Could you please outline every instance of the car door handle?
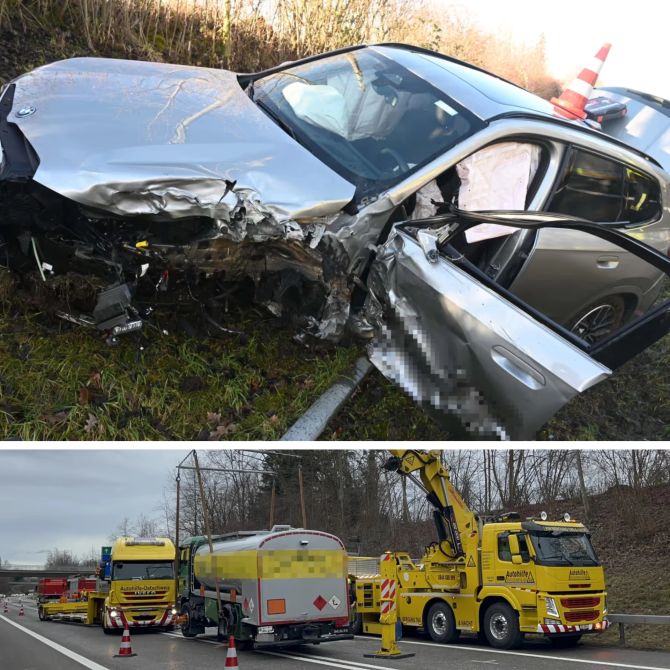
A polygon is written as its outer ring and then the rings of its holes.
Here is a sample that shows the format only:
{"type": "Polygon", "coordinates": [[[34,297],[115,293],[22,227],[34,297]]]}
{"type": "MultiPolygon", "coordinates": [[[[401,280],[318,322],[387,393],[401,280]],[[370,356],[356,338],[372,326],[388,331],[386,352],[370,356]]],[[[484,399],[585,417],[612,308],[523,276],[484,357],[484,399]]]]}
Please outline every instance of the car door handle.
{"type": "Polygon", "coordinates": [[[495,345],[492,349],[492,357],[493,361],[509,374],[529,388],[536,391],[546,385],[546,379],[540,372],[519,357],[515,354],[500,345],[495,345]]]}
{"type": "Polygon", "coordinates": [[[596,262],[598,267],[604,269],[613,269],[618,267],[620,261],[619,256],[600,256],[596,262]]]}

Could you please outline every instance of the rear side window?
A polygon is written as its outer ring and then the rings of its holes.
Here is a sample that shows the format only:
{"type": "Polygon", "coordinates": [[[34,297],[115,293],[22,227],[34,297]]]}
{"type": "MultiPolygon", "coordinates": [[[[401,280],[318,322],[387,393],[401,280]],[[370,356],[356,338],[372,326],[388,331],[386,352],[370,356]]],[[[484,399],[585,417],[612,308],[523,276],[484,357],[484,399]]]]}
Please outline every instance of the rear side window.
{"type": "Polygon", "coordinates": [[[642,223],[659,218],[661,211],[659,183],[635,169],[618,162],[584,151],[572,148],[571,152],[547,211],[570,215],[601,223],[642,223]]]}

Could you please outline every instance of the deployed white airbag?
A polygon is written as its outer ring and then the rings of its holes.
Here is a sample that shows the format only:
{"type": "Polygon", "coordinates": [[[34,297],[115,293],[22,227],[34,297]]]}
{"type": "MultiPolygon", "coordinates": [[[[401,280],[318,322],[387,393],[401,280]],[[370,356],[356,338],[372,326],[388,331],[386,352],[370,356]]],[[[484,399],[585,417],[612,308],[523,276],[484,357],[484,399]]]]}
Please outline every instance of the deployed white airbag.
{"type": "MultiPolygon", "coordinates": [[[[540,147],[531,143],[504,142],[484,148],[461,161],[456,167],[461,183],[458,200],[459,208],[470,211],[503,210],[524,210],[528,190],[539,164],[540,147]]],[[[512,227],[493,224],[482,224],[465,232],[467,243],[472,243],[513,233],[518,229],[512,227]]]]}
{"type": "Polygon", "coordinates": [[[282,90],[282,94],[296,115],[300,118],[313,124],[334,132],[344,138],[348,138],[348,116],[345,99],[339,91],[330,85],[314,85],[296,81],[289,84],[282,90]]]}

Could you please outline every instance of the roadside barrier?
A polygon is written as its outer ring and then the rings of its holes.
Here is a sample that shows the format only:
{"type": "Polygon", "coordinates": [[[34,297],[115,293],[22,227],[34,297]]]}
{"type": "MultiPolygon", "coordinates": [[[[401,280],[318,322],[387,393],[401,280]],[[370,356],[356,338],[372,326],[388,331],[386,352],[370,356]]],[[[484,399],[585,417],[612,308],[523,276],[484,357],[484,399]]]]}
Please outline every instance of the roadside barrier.
{"type": "Polygon", "coordinates": [[[627,614],[612,614],[607,616],[608,620],[613,624],[618,624],[619,628],[619,641],[622,646],[625,646],[625,624],[670,624],[670,615],[649,615],[627,614]]]}
{"type": "Polygon", "coordinates": [[[392,658],[397,659],[413,657],[415,653],[403,653],[397,645],[398,620],[397,613],[397,602],[398,594],[395,563],[392,559],[392,552],[386,552],[381,556],[380,565],[380,574],[382,581],[380,599],[380,616],[379,620],[382,629],[381,642],[381,649],[373,654],[364,654],[364,657],[377,658],[392,658]]]}
{"type": "Polygon", "coordinates": [[[123,621],[124,627],[123,633],[119,650],[118,654],[114,655],[114,657],[132,657],[138,655],[132,652],[130,637],[129,626],[128,622],[122,610],[119,610],[123,621]]]}
{"type": "Polygon", "coordinates": [[[237,654],[235,644],[235,639],[233,635],[229,636],[228,648],[225,663],[225,668],[237,668],[239,667],[237,654]]]}
{"type": "Polygon", "coordinates": [[[563,115],[572,118],[576,117],[582,119],[586,118],[586,114],[584,108],[592,92],[598,76],[612,44],[606,43],[601,48],[588,66],[581,71],[579,75],[563,92],[559,98],[551,98],[551,102],[555,107],[556,111],[566,113],[563,115]]]}

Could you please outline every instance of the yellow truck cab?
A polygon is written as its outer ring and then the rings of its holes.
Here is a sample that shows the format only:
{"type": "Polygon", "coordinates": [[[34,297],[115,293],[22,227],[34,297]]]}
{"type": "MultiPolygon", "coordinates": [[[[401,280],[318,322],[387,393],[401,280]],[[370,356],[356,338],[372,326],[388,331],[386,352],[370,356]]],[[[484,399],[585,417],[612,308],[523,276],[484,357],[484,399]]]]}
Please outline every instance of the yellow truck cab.
{"type": "MultiPolygon", "coordinates": [[[[565,515],[560,521],[549,521],[544,513],[538,518],[522,519],[514,513],[484,520],[473,513],[450,483],[448,474],[435,452],[393,451],[392,468],[402,474],[419,471],[422,485],[433,507],[438,539],[427,547],[421,559],[414,560],[405,552],[395,552],[398,617],[403,626],[422,627],[435,642],[454,642],[461,632],[480,633],[491,646],[506,649],[518,646],[526,633],[543,634],[557,647],[575,646],[584,633],[599,633],[608,627],[604,573],[591,544],[588,529],[565,515]]],[[[356,625],[364,632],[382,634],[379,620],[381,584],[378,566],[372,572],[369,563],[359,570],[355,561],[349,561],[350,580],[355,591],[356,625]]]]}
{"type": "Polygon", "coordinates": [[[139,538],[123,537],[117,539],[112,546],[109,567],[105,576],[108,581],[109,589],[105,599],[102,625],[105,632],[123,629],[125,619],[130,627],[162,627],[167,629],[173,626],[177,612],[175,608],[175,597],[176,593],[174,567],[176,555],[174,543],[169,538],[139,538]]]}

